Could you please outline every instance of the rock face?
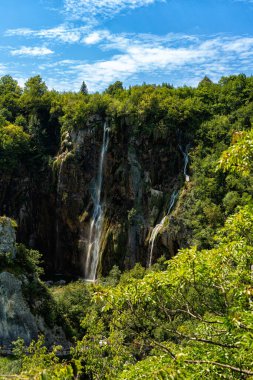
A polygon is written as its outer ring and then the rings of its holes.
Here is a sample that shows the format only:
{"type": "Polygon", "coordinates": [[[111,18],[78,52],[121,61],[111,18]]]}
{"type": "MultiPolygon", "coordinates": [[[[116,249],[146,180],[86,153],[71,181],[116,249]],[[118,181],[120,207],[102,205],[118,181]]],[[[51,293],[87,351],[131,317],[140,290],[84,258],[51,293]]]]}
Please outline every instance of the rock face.
{"type": "Polygon", "coordinates": [[[37,300],[38,314],[33,314],[24,295],[22,290],[23,286],[28,284],[29,280],[24,275],[18,278],[13,274],[5,271],[0,273],[0,346],[8,347],[11,346],[12,342],[20,338],[24,339],[25,343],[28,345],[32,339],[37,339],[39,334],[42,334],[45,338],[45,344],[50,347],[54,344],[60,344],[65,348],[69,346],[69,344],[62,328],[58,326],[49,327],[46,323],[43,315],[39,314],[39,306],[43,301],[43,299],[37,300]]]}
{"type": "Polygon", "coordinates": [[[0,341],[1,345],[7,346],[19,337],[24,339],[27,344],[33,339],[37,338],[38,334],[35,317],[32,314],[23,296],[21,288],[22,282],[12,274],[7,272],[2,272],[0,275],[0,341]]]}
{"type": "Polygon", "coordinates": [[[45,343],[49,346],[57,342],[67,348],[68,344],[62,328],[55,326],[49,327],[46,322],[45,313],[45,304],[47,308],[46,312],[49,313],[48,306],[48,302],[53,302],[43,287],[34,273],[26,273],[26,269],[22,268],[22,264],[18,263],[18,250],[15,249],[16,241],[15,231],[10,219],[6,217],[0,217],[0,257],[11,252],[12,257],[8,265],[10,272],[6,268],[5,260],[0,261],[0,265],[5,265],[0,270],[0,346],[9,347],[11,343],[19,338],[24,339],[25,343],[29,344],[32,339],[36,339],[39,334],[43,334],[45,338],[45,343]],[[31,293],[33,288],[37,289],[35,293],[31,293]],[[16,272],[23,274],[15,274],[16,272]]]}
{"type": "MultiPolygon", "coordinates": [[[[47,272],[82,276],[84,263],[88,248],[90,226],[93,210],[92,194],[99,163],[99,157],[103,135],[103,118],[93,117],[84,128],[66,133],[53,166],[39,171],[39,177],[26,171],[19,177],[8,179],[8,187],[0,176],[0,185],[10,190],[3,191],[0,200],[0,207],[6,214],[14,217],[18,223],[18,240],[43,252],[47,272]]],[[[167,138],[150,136],[144,132],[137,134],[135,127],[136,120],[121,118],[115,121],[107,120],[111,129],[109,144],[105,162],[101,199],[104,212],[103,227],[100,244],[101,250],[99,270],[104,276],[116,263],[121,269],[130,268],[138,261],[146,266],[148,258],[148,240],[154,225],[160,221],[167,211],[172,191],[180,189],[184,182],[183,171],[183,157],[177,145],[186,145],[178,131],[174,130],[167,138]]],[[[154,260],[163,254],[168,257],[176,253],[178,246],[175,236],[175,242],[166,243],[169,239],[163,239],[158,249],[154,249],[154,260]]]]}
{"type": "MultiPolygon", "coordinates": [[[[5,272],[0,273],[0,343],[3,345],[8,345],[19,337],[23,338],[27,344],[31,341],[31,339],[36,338],[38,333],[34,316],[32,314],[23,296],[21,287],[23,283],[12,274],[4,271],[5,272]]],[[[16,240],[15,231],[9,218],[1,217],[0,222],[0,254],[1,255],[10,253],[13,259],[16,251],[15,246],[16,240]]]]}
{"type": "Polygon", "coordinates": [[[0,220],[0,255],[2,254],[6,254],[10,253],[13,258],[15,255],[15,248],[16,238],[15,231],[12,225],[12,223],[10,219],[5,217],[1,217],[0,220]]]}
{"type": "MultiPolygon", "coordinates": [[[[134,127],[124,121],[115,133],[111,124],[110,139],[105,164],[101,198],[104,212],[103,230],[100,243],[101,251],[99,267],[100,274],[106,275],[112,266],[116,264],[122,269],[133,267],[137,261],[146,266],[148,259],[148,240],[151,229],[156,223],[160,221],[169,204],[171,193],[182,185],[182,173],[183,161],[179,150],[175,149],[177,145],[176,135],[172,136],[164,148],[164,141],[160,141],[154,146],[148,136],[134,136],[134,127]]],[[[57,267],[62,273],[68,268],[74,273],[80,273],[87,252],[90,228],[90,222],[93,212],[92,192],[98,168],[103,128],[102,120],[97,120],[97,127],[91,126],[69,134],[63,151],[59,157],[57,173],[57,236],[56,253],[58,262],[57,267]]],[[[163,244],[161,252],[155,252],[155,259],[163,253],[171,255],[171,249],[163,244]]]]}

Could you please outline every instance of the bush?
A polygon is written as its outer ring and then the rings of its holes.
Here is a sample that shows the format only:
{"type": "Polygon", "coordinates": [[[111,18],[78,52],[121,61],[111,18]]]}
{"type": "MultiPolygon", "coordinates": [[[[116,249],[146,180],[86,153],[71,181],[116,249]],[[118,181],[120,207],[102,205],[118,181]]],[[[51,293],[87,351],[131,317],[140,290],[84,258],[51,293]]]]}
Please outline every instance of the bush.
{"type": "Polygon", "coordinates": [[[41,268],[42,260],[42,254],[37,251],[32,249],[28,249],[22,244],[17,244],[17,251],[15,261],[16,265],[19,265],[23,270],[29,274],[34,274],[38,276],[39,276],[44,273],[44,271],[42,267],[41,268]]]}
{"type": "Polygon", "coordinates": [[[9,125],[0,126],[0,165],[2,170],[10,171],[17,167],[22,159],[26,156],[29,151],[29,144],[30,138],[28,134],[23,131],[22,127],[11,124],[7,124],[9,125]]]}

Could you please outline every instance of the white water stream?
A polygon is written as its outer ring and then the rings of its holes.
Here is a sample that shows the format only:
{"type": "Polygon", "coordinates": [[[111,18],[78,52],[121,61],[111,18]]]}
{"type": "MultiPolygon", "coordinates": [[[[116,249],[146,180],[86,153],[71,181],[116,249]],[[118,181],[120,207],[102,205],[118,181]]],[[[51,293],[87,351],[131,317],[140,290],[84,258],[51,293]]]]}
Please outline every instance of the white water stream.
{"type": "Polygon", "coordinates": [[[167,217],[170,213],[175,203],[178,193],[179,192],[173,191],[172,195],[171,196],[170,203],[167,214],[164,217],[159,224],[156,225],[152,231],[151,236],[149,240],[150,249],[148,267],[149,267],[152,265],[153,255],[154,244],[157,236],[160,231],[161,231],[163,227],[167,217]]]}
{"type": "Polygon", "coordinates": [[[56,209],[56,248],[55,246],[56,252],[56,266],[59,271],[61,264],[60,239],[59,224],[60,215],[61,203],[61,192],[62,178],[63,160],[64,162],[63,155],[60,160],[59,170],[58,171],[57,186],[57,190],[56,209]]]}
{"type": "Polygon", "coordinates": [[[189,182],[190,181],[190,177],[187,173],[187,168],[189,161],[189,154],[188,156],[189,145],[186,146],[186,150],[184,152],[181,145],[179,145],[179,148],[182,154],[183,154],[184,160],[184,167],[183,171],[185,178],[186,182],[189,182]]]}
{"type": "Polygon", "coordinates": [[[84,277],[86,281],[95,281],[96,279],[97,271],[99,260],[101,238],[103,223],[103,208],[101,200],[101,196],[103,181],[103,177],[104,165],[109,142],[109,129],[106,122],[104,123],[103,138],[102,147],[101,149],[99,163],[95,188],[93,196],[94,208],[92,217],[90,225],[90,231],[89,236],[88,247],[85,261],[84,266],[84,277]]]}

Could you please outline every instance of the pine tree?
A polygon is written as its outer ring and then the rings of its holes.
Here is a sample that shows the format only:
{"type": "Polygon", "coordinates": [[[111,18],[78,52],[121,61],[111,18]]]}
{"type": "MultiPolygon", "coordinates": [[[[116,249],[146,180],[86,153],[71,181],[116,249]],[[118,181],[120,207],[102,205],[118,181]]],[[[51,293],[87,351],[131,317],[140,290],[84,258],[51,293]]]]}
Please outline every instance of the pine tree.
{"type": "Polygon", "coordinates": [[[88,93],[88,89],[86,84],[83,80],[81,87],[80,88],[80,93],[84,94],[85,95],[89,94],[88,93]]]}

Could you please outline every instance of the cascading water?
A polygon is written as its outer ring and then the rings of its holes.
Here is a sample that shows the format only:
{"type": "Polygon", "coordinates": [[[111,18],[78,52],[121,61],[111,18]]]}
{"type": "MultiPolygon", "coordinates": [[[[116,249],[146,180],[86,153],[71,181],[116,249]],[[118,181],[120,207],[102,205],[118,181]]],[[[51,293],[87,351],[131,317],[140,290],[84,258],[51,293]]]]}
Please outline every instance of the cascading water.
{"type": "Polygon", "coordinates": [[[167,213],[167,217],[169,215],[175,203],[176,199],[178,195],[178,191],[176,191],[174,190],[171,196],[169,208],[167,213]]]}
{"type": "Polygon", "coordinates": [[[189,145],[186,146],[186,150],[184,152],[181,145],[179,145],[179,148],[182,154],[183,154],[184,160],[184,167],[183,171],[185,178],[186,182],[189,182],[190,181],[190,177],[187,173],[187,168],[189,161],[189,154],[188,156],[189,145]]]}
{"type": "Polygon", "coordinates": [[[102,230],[103,224],[103,209],[101,201],[101,195],[103,180],[103,172],[105,160],[109,142],[109,129],[106,122],[104,124],[103,137],[103,141],[100,155],[98,171],[94,191],[94,193],[92,194],[94,205],[93,215],[91,220],[89,237],[88,246],[86,258],[84,265],[84,277],[86,281],[95,281],[96,279],[97,269],[99,261],[99,256],[101,237],[102,230]]]}
{"type": "Polygon", "coordinates": [[[175,203],[178,193],[179,192],[173,191],[172,195],[171,196],[170,202],[167,214],[164,217],[159,224],[156,225],[153,230],[151,234],[150,241],[149,239],[150,250],[148,266],[149,267],[152,265],[153,255],[154,244],[157,236],[158,234],[162,229],[164,225],[165,221],[167,217],[170,213],[175,203]]]}
{"type": "Polygon", "coordinates": [[[61,193],[62,177],[63,163],[64,159],[64,155],[62,156],[60,156],[60,163],[58,172],[57,185],[57,190],[56,209],[57,214],[56,217],[56,243],[55,251],[56,253],[56,266],[59,271],[61,262],[60,257],[60,242],[59,223],[60,214],[61,204],[61,193]]]}

